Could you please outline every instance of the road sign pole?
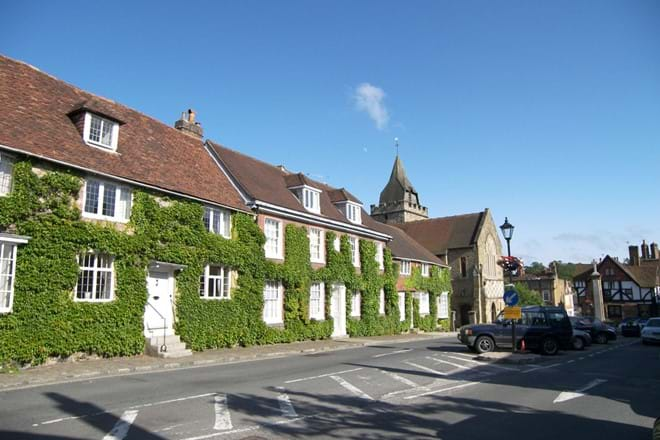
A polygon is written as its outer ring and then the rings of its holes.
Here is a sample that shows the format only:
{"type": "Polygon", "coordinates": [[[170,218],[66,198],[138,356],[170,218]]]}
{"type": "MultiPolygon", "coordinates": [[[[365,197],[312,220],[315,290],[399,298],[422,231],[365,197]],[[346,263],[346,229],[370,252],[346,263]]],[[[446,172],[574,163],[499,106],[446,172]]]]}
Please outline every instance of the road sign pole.
{"type": "MultiPolygon", "coordinates": [[[[507,290],[505,291],[504,298],[505,304],[510,307],[515,306],[519,300],[517,292],[514,287],[512,283],[507,286],[507,290]]],[[[515,353],[516,349],[516,319],[511,319],[512,327],[512,352],[515,353]]]]}

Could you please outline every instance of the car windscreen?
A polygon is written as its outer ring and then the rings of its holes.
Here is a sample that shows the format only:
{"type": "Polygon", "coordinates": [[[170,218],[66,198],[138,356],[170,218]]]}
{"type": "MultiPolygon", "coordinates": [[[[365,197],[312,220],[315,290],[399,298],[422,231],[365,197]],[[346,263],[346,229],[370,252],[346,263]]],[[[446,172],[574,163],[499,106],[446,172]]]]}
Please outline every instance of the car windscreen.
{"type": "Polygon", "coordinates": [[[660,327],[660,319],[651,319],[647,322],[646,326],[649,327],[660,327]]]}

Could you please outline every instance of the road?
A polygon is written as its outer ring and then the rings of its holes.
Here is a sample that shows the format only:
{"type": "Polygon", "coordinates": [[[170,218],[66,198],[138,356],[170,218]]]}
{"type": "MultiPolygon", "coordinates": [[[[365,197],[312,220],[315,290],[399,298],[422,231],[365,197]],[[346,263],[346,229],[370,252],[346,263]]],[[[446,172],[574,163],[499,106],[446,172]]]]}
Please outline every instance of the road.
{"type": "Polygon", "coordinates": [[[566,352],[536,365],[493,365],[480,362],[453,338],[436,339],[224,365],[137,374],[0,392],[0,439],[22,440],[119,439],[173,440],[304,438],[349,439],[411,438],[474,439],[571,439],[650,439],[653,420],[660,415],[660,346],[644,346],[634,339],[624,339],[602,346],[595,345],[583,352],[566,352]]]}

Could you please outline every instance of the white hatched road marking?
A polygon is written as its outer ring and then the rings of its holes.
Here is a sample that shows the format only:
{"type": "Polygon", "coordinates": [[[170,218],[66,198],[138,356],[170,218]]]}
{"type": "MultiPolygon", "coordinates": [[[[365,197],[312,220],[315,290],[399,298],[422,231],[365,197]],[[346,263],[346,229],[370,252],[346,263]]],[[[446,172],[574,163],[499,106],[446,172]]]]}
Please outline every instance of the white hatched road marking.
{"type": "Polygon", "coordinates": [[[471,359],[458,358],[453,356],[447,355],[446,357],[453,359],[462,361],[469,362],[487,367],[511,371],[519,371],[517,368],[501,366],[502,365],[497,365],[485,362],[482,362],[471,359]]]}
{"type": "Polygon", "coordinates": [[[414,388],[417,388],[418,386],[415,382],[397,374],[386,370],[379,370],[383,373],[387,375],[393,379],[404,384],[414,388]]]}
{"type": "Polygon", "coordinates": [[[466,370],[474,367],[469,367],[462,365],[443,360],[430,356],[425,357],[430,360],[432,360],[439,363],[443,363],[460,369],[464,369],[466,370]]]}
{"type": "Polygon", "coordinates": [[[602,379],[595,379],[583,387],[579,389],[574,392],[562,392],[554,399],[553,403],[560,403],[577,398],[584,396],[583,392],[588,390],[607,381],[608,380],[602,379]]]}
{"type": "Polygon", "coordinates": [[[202,440],[228,435],[239,433],[249,432],[258,430],[264,427],[286,425],[294,423],[299,421],[305,419],[313,417],[317,417],[319,415],[307,415],[309,416],[296,417],[298,418],[284,420],[271,423],[265,423],[262,425],[258,425],[226,431],[218,433],[214,433],[200,436],[186,438],[181,440],[202,440]]]}
{"type": "Polygon", "coordinates": [[[346,370],[330,373],[314,376],[307,377],[296,379],[285,381],[286,384],[299,382],[302,381],[311,380],[330,376],[335,375],[351,372],[357,371],[362,369],[362,367],[358,367],[360,368],[357,368],[346,370]]]}
{"type": "Polygon", "coordinates": [[[405,400],[408,400],[426,396],[443,392],[467,387],[477,385],[481,382],[469,382],[445,388],[438,389],[415,395],[409,396],[404,397],[405,400]]]}
{"type": "Polygon", "coordinates": [[[401,349],[403,350],[399,350],[391,352],[383,353],[371,356],[373,357],[371,358],[378,358],[391,355],[412,351],[412,349],[401,349]]]}
{"type": "Polygon", "coordinates": [[[135,420],[138,414],[138,410],[129,410],[125,411],[109,433],[103,437],[103,440],[121,440],[125,438],[131,426],[135,420]]]}
{"type": "Polygon", "coordinates": [[[545,366],[540,366],[523,371],[521,372],[524,374],[534,371],[551,368],[561,365],[561,363],[556,363],[554,364],[553,364],[545,366]]]}
{"type": "Polygon", "coordinates": [[[297,414],[291,402],[289,397],[287,393],[283,393],[278,396],[278,401],[281,412],[284,417],[297,417],[297,414]]]}
{"type": "Polygon", "coordinates": [[[351,384],[344,379],[339,376],[332,375],[330,377],[341,385],[341,386],[350,391],[358,396],[363,398],[367,400],[374,400],[373,398],[355,386],[351,384]]]}
{"type": "Polygon", "coordinates": [[[84,415],[67,417],[55,419],[33,424],[32,426],[46,425],[60,422],[80,419],[102,415],[121,410],[126,410],[139,409],[147,407],[162,405],[177,402],[211,396],[215,395],[217,393],[207,393],[203,394],[195,395],[185,397],[136,405],[123,409],[108,410],[84,415]]]}
{"type": "Polygon", "coordinates": [[[227,398],[226,394],[215,394],[215,419],[214,430],[223,430],[221,431],[230,430],[233,428],[230,413],[227,404],[227,398]]]}
{"type": "Polygon", "coordinates": [[[437,375],[442,376],[446,376],[449,374],[447,373],[441,372],[425,366],[419,365],[415,363],[407,361],[404,362],[404,363],[424,371],[430,372],[437,375]]]}

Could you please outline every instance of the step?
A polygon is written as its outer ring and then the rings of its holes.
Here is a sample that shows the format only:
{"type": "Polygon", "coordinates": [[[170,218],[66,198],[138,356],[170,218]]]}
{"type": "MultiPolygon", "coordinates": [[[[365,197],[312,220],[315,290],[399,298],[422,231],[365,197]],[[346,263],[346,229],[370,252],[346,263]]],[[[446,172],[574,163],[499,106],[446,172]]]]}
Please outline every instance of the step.
{"type": "Polygon", "coordinates": [[[145,351],[147,355],[165,358],[185,357],[192,355],[192,351],[186,348],[185,343],[181,342],[178,335],[168,335],[164,337],[162,335],[146,338],[145,351]],[[166,344],[167,351],[163,352],[160,349],[163,344],[166,344]]]}

